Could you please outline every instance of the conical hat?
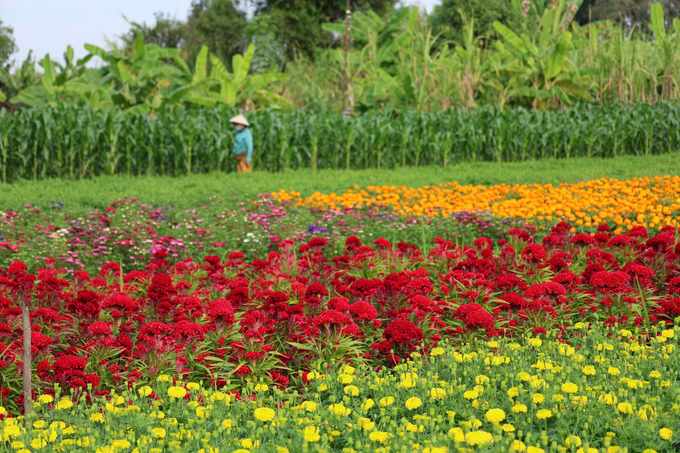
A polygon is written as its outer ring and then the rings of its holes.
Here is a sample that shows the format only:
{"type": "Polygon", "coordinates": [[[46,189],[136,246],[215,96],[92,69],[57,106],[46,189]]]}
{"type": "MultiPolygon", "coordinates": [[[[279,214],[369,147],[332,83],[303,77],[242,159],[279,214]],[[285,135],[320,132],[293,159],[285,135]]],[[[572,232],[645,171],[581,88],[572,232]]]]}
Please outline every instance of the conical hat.
{"type": "Polygon", "coordinates": [[[250,124],[245,117],[241,114],[240,114],[235,117],[232,118],[228,121],[231,123],[240,124],[245,126],[249,128],[250,124]]]}

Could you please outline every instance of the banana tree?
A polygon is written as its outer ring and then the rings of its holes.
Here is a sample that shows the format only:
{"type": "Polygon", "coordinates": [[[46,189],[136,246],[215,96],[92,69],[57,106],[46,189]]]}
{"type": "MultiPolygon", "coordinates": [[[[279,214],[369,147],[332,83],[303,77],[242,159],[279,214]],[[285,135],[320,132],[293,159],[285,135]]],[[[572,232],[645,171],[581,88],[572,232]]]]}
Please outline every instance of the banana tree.
{"type": "Polygon", "coordinates": [[[265,73],[249,74],[250,67],[255,51],[255,46],[250,43],[244,55],[237,54],[233,56],[232,61],[233,72],[229,71],[221,60],[204,46],[198,56],[194,76],[194,83],[205,83],[210,85],[210,89],[206,90],[199,96],[193,96],[187,100],[207,106],[218,104],[223,104],[231,106],[243,106],[247,110],[263,107],[277,107],[284,110],[292,109],[292,104],[283,97],[269,89],[269,85],[274,82],[285,80],[290,76],[282,73],[265,73]],[[209,75],[207,69],[207,57],[211,65],[209,75]]]}
{"type": "Polygon", "coordinates": [[[564,30],[565,23],[555,19],[562,9],[566,0],[558,0],[556,8],[545,8],[537,30],[537,34],[522,33],[518,35],[497,20],[493,25],[504,40],[495,42],[499,52],[500,61],[495,67],[503,85],[507,88],[509,96],[529,100],[534,108],[545,108],[548,101],[557,99],[565,105],[571,105],[576,99],[591,100],[589,89],[589,71],[577,70],[568,58],[568,52],[589,45],[589,41],[584,39],[573,40],[571,32],[564,30]]]}
{"type": "Polygon", "coordinates": [[[674,18],[672,22],[672,33],[666,32],[666,23],[662,5],[659,3],[654,3],[651,7],[651,29],[654,34],[654,64],[656,71],[656,80],[661,79],[661,98],[664,99],[670,95],[673,88],[678,88],[678,83],[671,73],[673,66],[676,65],[676,60],[680,47],[680,19],[674,18]]]}
{"type": "Polygon", "coordinates": [[[32,106],[50,106],[54,107],[60,102],[76,101],[97,108],[107,103],[107,88],[99,84],[101,77],[100,71],[88,68],[84,65],[93,57],[89,55],[74,62],[74,52],[72,47],[68,46],[67,50],[64,54],[65,65],[53,61],[48,53],[38,64],[43,68],[44,75],[38,80],[34,75],[34,67],[22,65],[21,71],[23,78],[34,78],[34,83],[30,86],[20,90],[16,95],[10,99],[11,103],[32,106]]]}
{"type": "Polygon", "coordinates": [[[136,34],[131,54],[127,55],[117,50],[106,51],[95,45],[85,44],[85,48],[94,56],[98,57],[108,63],[102,83],[111,86],[111,103],[131,112],[149,113],[155,116],[162,108],[180,105],[185,100],[199,93],[208,84],[194,79],[190,69],[181,57],[179,49],[163,48],[154,44],[145,44],[141,34],[136,34]]]}

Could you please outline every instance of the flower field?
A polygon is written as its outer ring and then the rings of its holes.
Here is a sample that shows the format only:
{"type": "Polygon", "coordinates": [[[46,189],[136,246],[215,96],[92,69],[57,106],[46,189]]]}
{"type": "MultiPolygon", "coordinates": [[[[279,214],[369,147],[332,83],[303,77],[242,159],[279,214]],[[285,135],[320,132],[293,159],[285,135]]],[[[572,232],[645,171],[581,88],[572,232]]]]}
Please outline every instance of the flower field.
{"type": "Polygon", "coordinates": [[[19,260],[0,270],[2,431],[5,447],[20,451],[199,451],[421,451],[578,451],[675,451],[679,445],[672,431],[680,421],[676,317],[680,316],[679,231],[670,225],[655,233],[639,225],[619,234],[602,224],[594,235],[577,232],[563,221],[537,239],[532,228],[509,228],[499,240],[481,236],[467,245],[438,237],[426,253],[413,244],[378,238],[367,244],[354,235],[347,238],[341,254],[331,253],[327,239],[316,235],[301,242],[274,238],[263,256],[248,261],[241,252],[173,260],[170,248],[159,248],[145,268],[125,271],[117,262],[108,262],[95,271],[65,269],[52,257],[33,273],[19,260]],[[25,429],[19,415],[23,406],[21,302],[30,306],[34,400],[38,402],[25,429]]]}
{"type": "Polygon", "coordinates": [[[417,188],[378,186],[325,195],[278,191],[232,207],[216,201],[191,210],[152,206],[129,198],[84,215],[74,216],[63,201],[55,200],[48,211],[32,206],[2,213],[0,250],[0,441],[6,451],[172,452],[418,451],[423,452],[675,452],[679,448],[680,398],[678,347],[680,307],[679,231],[680,179],[671,176],[623,181],[604,179],[571,185],[479,186],[450,184],[417,188]],[[22,305],[28,308],[31,331],[32,406],[23,397],[24,339],[22,305]]]}
{"type": "Polygon", "coordinates": [[[651,177],[621,181],[616,179],[606,178],[573,184],[549,184],[477,186],[451,183],[414,188],[387,186],[371,186],[361,190],[357,187],[339,195],[316,193],[308,197],[300,197],[299,193],[282,191],[275,194],[279,200],[293,201],[298,205],[328,209],[347,208],[376,205],[391,207],[396,214],[413,216],[444,217],[460,211],[487,211],[497,216],[542,221],[551,221],[561,219],[589,228],[606,222],[618,227],[617,233],[638,226],[660,229],[668,225],[677,226],[680,219],[680,176],[651,177]]]}

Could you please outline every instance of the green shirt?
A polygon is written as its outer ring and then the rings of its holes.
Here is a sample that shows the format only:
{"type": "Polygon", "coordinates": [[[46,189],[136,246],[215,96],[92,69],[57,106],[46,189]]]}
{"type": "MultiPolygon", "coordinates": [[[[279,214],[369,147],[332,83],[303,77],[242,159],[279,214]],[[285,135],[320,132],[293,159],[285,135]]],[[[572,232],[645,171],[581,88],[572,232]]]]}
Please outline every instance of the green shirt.
{"type": "Polygon", "coordinates": [[[247,153],[246,160],[247,164],[251,162],[253,147],[252,134],[250,128],[246,127],[244,130],[236,132],[235,140],[234,145],[234,151],[236,155],[240,154],[247,153]]]}

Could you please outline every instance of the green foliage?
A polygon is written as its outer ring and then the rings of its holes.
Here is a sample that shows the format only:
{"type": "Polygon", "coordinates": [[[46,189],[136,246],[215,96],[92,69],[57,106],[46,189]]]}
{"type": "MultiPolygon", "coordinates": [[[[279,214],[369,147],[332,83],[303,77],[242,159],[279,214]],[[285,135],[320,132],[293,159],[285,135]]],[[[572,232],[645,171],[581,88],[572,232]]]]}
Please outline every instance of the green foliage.
{"type": "Polygon", "coordinates": [[[152,26],[146,24],[146,22],[139,23],[135,22],[129,22],[131,26],[131,30],[120,36],[123,43],[124,51],[132,51],[136,35],[141,34],[145,44],[155,44],[161,47],[182,49],[186,47],[187,42],[186,37],[186,24],[183,22],[161,12],[154,13],[156,23],[152,26]]]}
{"type": "MultiPolygon", "coordinates": [[[[321,0],[255,0],[257,14],[268,13],[273,21],[277,26],[277,41],[283,44],[289,57],[293,57],[297,51],[311,57],[314,56],[318,49],[326,48],[332,44],[332,36],[322,30],[322,24],[328,22],[338,23],[343,21],[345,17],[346,4],[344,0],[325,1],[321,0]]],[[[397,0],[353,0],[351,4],[352,13],[374,11],[379,15],[383,15],[392,10],[397,0]]]]}
{"type": "Polygon", "coordinates": [[[474,38],[483,37],[492,40],[496,37],[493,27],[493,22],[498,21],[512,29],[520,29],[522,21],[522,15],[513,6],[511,0],[444,0],[436,6],[430,19],[430,23],[435,33],[440,34],[443,40],[450,41],[458,45],[463,45],[465,38],[464,29],[467,24],[466,18],[475,19],[475,29],[474,38]]]}
{"type": "Polygon", "coordinates": [[[10,56],[18,50],[16,43],[13,36],[13,28],[4,24],[0,19],[0,69],[3,69],[8,62],[10,56]]]}
{"type": "Polygon", "coordinates": [[[94,108],[100,107],[100,103],[106,101],[107,89],[97,84],[101,76],[99,71],[86,68],[85,65],[93,56],[91,54],[74,62],[74,51],[69,45],[64,55],[65,65],[52,61],[48,53],[38,64],[42,67],[43,73],[42,78],[36,77],[34,64],[25,62],[15,75],[13,85],[18,90],[20,84],[26,86],[15,94],[9,101],[14,104],[22,104],[33,107],[38,106],[44,107],[49,106],[54,107],[60,102],[72,102],[88,105],[94,108]]]}
{"type": "Polygon", "coordinates": [[[186,26],[187,52],[187,60],[192,63],[204,45],[221,60],[230,63],[234,55],[242,53],[247,45],[245,33],[246,23],[246,13],[237,8],[240,4],[238,0],[193,0],[186,26]]]}
{"type": "MultiPolygon", "coordinates": [[[[680,108],[677,103],[660,102],[654,105],[640,103],[632,107],[585,104],[557,112],[481,107],[470,112],[460,109],[437,113],[410,111],[396,117],[387,112],[371,113],[358,117],[341,117],[329,113],[317,114],[298,111],[287,115],[267,110],[250,114],[255,146],[254,169],[275,172],[302,168],[341,169],[389,168],[430,165],[448,165],[481,161],[512,162],[548,158],[605,158],[626,155],[669,154],[680,150],[680,108]]],[[[106,174],[151,175],[181,175],[214,171],[234,171],[233,132],[227,120],[236,113],[235,109],[212,109],[189,111],[178,109],[161,110],[156,117],[114,109],[96,111],[86,107],[60,105],[56,108],[38,108],[0,115],[0,160],[2,181],[9,182],[25,179],[62,178],[77,179],[106,174]]]]}

